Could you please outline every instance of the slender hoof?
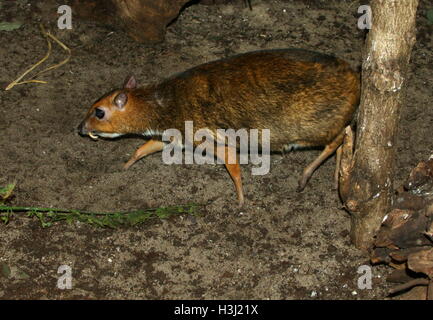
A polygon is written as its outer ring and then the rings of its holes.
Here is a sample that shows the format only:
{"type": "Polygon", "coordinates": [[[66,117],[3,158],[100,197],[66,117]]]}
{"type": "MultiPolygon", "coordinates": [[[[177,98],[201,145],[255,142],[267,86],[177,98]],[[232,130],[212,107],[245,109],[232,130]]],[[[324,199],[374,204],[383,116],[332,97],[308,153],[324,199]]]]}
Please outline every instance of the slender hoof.
{"type": "Polygon", "coordinates": [[[302,192],[304,189],[306,185],[307,181],[304,180],[306,179],[302,179],[298,181],[298,186],[296,190],[298,192],[302,192]]]}
{"type": "Polygon", "coordinates": [[[134,162],[132,162],[132,163],[128,161],[128,162],[123,165],[123,169],[125,170],[129,169],[134,162]]]}
{"type": "Polygon", "coordinates": [[[238,196],[238,207],[241,208],[243,207],[244,203],[244,198],[243,194],[240,196],[238,196]]]}

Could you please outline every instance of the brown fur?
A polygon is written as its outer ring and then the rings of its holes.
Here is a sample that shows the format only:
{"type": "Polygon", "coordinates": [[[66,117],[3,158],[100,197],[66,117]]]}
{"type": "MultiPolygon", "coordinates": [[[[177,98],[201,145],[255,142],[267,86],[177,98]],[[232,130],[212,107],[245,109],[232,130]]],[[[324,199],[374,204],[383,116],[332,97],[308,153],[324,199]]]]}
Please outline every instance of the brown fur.
{"type": "MultiPolygon", "coordinates": [[[[217,128],[228,129],[270,129],[270,142],[271,150],[280,151],[289,144],[295,144],[301,146],[326,146],[332,143],[350,122],[359,101],[360,82],[358,73],[354,72],[346,62],[331,56],[299,49],[282,49],[251,52],[203,64],[173,76],[157,84],[142,88],[117,90],[105,96],[95,103],[89,111],[80,129],[83,134],[90,132],[123,133],[142,133],[149,129],[162,132],[166,129],[175,128],[184,133],[185,120],[193,120],[194,129],[207,128],[214,132],[217,128]],[[112,101],[121,92],[125,92],[129,98],[124,110],[118,111],[112,101]],[[110,115],[104,122],[95,118],[93,109],[102,106],[110,109],[110,115]]],[[[339,137],[334,144],[339,145],[339,137]]]]}

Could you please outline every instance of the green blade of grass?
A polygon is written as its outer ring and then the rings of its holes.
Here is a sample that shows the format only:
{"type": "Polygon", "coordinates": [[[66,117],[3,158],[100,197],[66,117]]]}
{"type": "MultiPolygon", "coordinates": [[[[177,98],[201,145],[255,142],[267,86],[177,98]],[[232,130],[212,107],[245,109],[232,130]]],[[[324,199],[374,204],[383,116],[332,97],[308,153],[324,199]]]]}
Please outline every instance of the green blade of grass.
{"type": "Polygon", "coordinates": [[[164,219],[176,214],[195,214],[196,210],[199,205],[195,204],[183,205],[166,207],[150,208],[141,210],[121,212],[90,212],[86,211],[51,208],[12,206],[0,205],[0,220],[7,224],[10,220],[12,213],[25,212],[30,217],[36,217],[44,228],[52,226],[54,222],[65,221],[70,224],[77,221],[101,227],[105,227],[114,228],[120,225],[136,225],[144,222],[149,219],[155,218],[164,219]]]}
{"type": "Polygon", "coordinates": [[[21,22],[0,22],[0,31],[11,31],[20,28],[22,24],[21,22]]]}

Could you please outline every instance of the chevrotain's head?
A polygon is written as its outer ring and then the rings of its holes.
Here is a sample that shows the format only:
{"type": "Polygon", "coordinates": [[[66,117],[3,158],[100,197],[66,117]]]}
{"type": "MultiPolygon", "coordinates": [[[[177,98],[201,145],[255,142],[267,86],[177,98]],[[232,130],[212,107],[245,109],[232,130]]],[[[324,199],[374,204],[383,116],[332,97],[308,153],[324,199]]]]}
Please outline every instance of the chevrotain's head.
{"type": "Polygon", "coordinates": [[[131,90],[136,88],[137,85],[134,77],[130,75],[125,82],[124,89],[116,90],[106,95],[96,102],[92,106],[87,113],[86,117],[78,127],[79,134],[84,135],[89,135],[92,139],[97,139],[99,136],[109,138],[114,138],[130,132],[130,122],[134,112],[133,109],[134,107],[130,100],[130,94],[131,90]]]}

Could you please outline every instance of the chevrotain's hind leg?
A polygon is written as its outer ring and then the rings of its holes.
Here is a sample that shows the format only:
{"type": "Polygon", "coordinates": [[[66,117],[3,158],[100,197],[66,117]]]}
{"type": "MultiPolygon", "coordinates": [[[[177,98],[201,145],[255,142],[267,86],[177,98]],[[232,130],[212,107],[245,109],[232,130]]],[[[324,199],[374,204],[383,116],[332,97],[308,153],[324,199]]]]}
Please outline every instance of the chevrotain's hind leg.
{"type": "Polygon", "coordinates": [[[342,144],[344,135],[344,131],[342,131],[332,142],[325,146],[324,150],[322,152],[314,161],[305,168],[301,177],[298,183],[298,187],[297,191],[302,191],[305,187],[309,179],[313,173],[317,168],[319,166],[331,155],[335,152],[338,147],[342,144]]]}
{"type": "Polygon", "coordinates": [[[216,155],[219,159],[224,161],[225,166],[233,181],[236,189],[239,205],[242,206],[244,202],[243,188],[242,184],[241,175],[241,170],[238,159],[236,151],[236,147],[224,146],[224,147],[220,146],[216,150],[216,155]],[[229,153],[233,153],[232,154],[229,159],[229,153]]]}
{"type": "Polygon", "coordinates": [[[164,147],[165,146],[164,142],[156,140],[149,140],[136,150],[134,154],[124,166],[124,169],[128,169],[130,166],[143,157],[156,152],[161,151],[164,147]]]}

